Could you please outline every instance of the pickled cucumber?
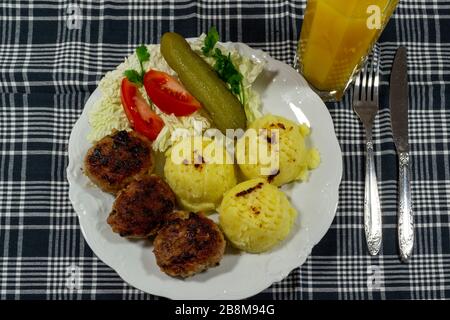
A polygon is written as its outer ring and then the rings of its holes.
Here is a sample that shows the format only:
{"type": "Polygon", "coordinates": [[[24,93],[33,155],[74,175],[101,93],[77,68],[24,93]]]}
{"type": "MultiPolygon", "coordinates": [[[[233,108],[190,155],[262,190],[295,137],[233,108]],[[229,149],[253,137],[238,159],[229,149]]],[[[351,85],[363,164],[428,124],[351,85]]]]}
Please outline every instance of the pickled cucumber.
{"type": "Polygon", "coordinates": [[[213,120],[215,126],[224,133],[226,129],[231,129],[246,128],[246,118],[244,109],[239,101],[228,89],[226,84],[220,79],[212,68],[197,54],[192,50],[187,42],[181,35],[171,32],[167,32],[162,36],[161,43],[161,53],[171,68],[177,73],[179,78],[188,91],[196,98],[200,101],[213,120]]]}

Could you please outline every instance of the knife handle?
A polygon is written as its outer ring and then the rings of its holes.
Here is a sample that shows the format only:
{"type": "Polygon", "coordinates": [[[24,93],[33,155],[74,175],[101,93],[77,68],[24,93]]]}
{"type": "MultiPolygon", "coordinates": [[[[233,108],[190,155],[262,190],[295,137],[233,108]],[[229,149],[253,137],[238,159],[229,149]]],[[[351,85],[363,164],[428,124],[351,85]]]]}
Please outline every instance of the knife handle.
{"type": "Polygon", "coordinates": [[[365,186],[364,209],[364,218],[365,234],[369,252],[372,256],[378,254],[381,246],[382,234],[382,224],[380,202],[379,198],[376,174],[374,158],[374,153],[373,144],[370,140],[366,142],[366,165],[365,186]]]}
{"type": "Polygon", "coordinates": [[[414,228],[410,182],[409,157],[408,152],[401,152],[399,155],[399,183],[398,206],[398,237],[401,260],[406,263],[412,254],[414,239],[414,228]]]}

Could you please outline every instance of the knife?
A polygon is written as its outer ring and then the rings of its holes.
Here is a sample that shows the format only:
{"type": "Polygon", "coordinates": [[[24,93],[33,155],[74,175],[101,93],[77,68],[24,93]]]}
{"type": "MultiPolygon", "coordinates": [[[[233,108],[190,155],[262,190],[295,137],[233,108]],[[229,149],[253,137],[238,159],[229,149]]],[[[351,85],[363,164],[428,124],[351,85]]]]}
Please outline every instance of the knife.
{"type": "Polygon", "coordinates": [[[391,123],[393,134],[393,139],[397,150],[399,166],[398,195],[398,237],[401,260],[406,263],[412,254],[414,239],[414,227],[412,206],[410,184],[410,173],[409,162],[410,164],[408,137],[408,86],[407,63],[407,51],[405,47],[400,47],[397,51],[393,63],[390,81],[390,101],[391,123]]]}

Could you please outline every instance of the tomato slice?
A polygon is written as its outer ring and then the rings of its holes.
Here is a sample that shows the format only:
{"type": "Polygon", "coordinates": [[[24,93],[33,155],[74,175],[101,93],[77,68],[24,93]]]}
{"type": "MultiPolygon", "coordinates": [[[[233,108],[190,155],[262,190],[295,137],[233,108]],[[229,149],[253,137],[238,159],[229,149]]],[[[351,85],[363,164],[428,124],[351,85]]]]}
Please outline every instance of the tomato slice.
{"type": "Polygon", "coordinates": [[[133,83],[126,78],[123,78],[121,85],[121,99],[123,107],[132,128],[147,137],[151,140],[154,141],[164,126],[164,123],[160,117],[154,112],[153,112],[148,104],[142,96],[136,84],[133,83]]]}
{"type": "Polygon", "coordinates": [[[162,111],[167,114],[173,114],[176,116],[184,116],[189,115],[201,108],[201,105],[199,101],[187,91],[181,83],[167,73],[154,70],[149,70],[144,76],[143,83],[148,95],[154,104],[162,111]]]}

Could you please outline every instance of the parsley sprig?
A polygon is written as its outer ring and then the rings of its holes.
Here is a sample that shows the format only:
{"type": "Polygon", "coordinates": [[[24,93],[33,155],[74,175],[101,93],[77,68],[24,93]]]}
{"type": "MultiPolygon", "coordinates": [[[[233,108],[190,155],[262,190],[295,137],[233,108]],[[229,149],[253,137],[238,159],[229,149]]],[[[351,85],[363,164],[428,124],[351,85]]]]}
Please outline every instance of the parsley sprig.
{"type": "Polygon", "coordinates": [[[136,48],[136,53],[140,66],[140,72],[137,71],[133,69],[129,69],[124,72],[124,74],[128,79],[130,81],[136,84],[141,85],[143,84],[143,79],[145,72],[143,65],[143,63],[149,60],[150,59],[150,55],[148,51],[146,46],[142,44],[142,45],[136,48]]]}
{"type": "Polygon", "coordinates": [[[213,25],[208,32],[206,37],[204,41],[204,46],[202,47],[202,51],[205,56],[209,56],[211,52],[214,48],[216,44],[219,40],[219,35],[217,30],[213,25]]]}
{"type": "Polygon", "coordinates": [[[219,35],[217,30],[214,26],[211,27],[206,36],[204,42],[204,46],[202,47],[202,51],[205,56],[212,57],[215,59],[214,69],[218,75],[223,81],[227,83],[232,93],[237,96],[243,106],[244,104],[245,106],[246,100],[243,84],[243,76],[239,71],[234,65],[232,61],[230,53],[228,55],[224,55],[220,49],[215,47],[219,39],[219,35]]]}
{"type": "Polygon", "coordinates": [[[214,65],[214,69],[220,78],[229,85],[231,92],[238,97],[243,106],[245,102],[245,97],[243,87],[243,77],[241,73],[237,69],[232,62],[230,52],[228,55],[224,55],[219,48],[215,48],[213,55],[216,61],[214,65]]]}

